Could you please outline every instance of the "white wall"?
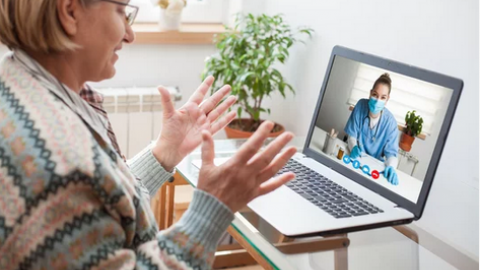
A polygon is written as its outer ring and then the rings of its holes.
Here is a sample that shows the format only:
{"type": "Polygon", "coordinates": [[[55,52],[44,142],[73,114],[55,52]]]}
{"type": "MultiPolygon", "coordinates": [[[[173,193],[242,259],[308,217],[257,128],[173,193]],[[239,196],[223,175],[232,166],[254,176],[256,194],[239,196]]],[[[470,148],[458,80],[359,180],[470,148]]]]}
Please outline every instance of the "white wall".
{"type": "Polygon", "coordinates": [[[328,132],[333,128],[338,132],[338,139],[343,140],[346,135],[344,130],[347,122],[351,114],[347,102],[351,94],[354,82],[358,71],[359,63],[337,56],[328,81],[327,89],[324,95],[324,97],[316,123],[318,127],[328,132]]]}
{"type": "MultiPolygon", "coordinates": [[[[448,102],[450,102],[452,90],[448,89],[442,89],[442,91],[448,91],[448,94],[444,94],[445,97],[439,109],[434,116],[433,123],[436,123],[432,128],[429,133],[424,140],[416,138],[413,144],[410,153],[417,158],[419,162],[417,164],[413,175],[414,177],[423,181],[425,177],[431,158],[433,154],[434,148],[437,142],[441,128],[441,124],[444,120],[448,107],[448,102]]],[[[406,158],[400,160],[400,166],[405,171],[409,173],[413,170],[413,162],[407,162],[406,158]]],[[[403,132],[399,132],[399,142],[401,137],[402,133],[403,132]]]]}
{"type": "Polygon", "coordinates": [[[286,100],[276,97],[269,102],[272,109],[271,119],[284,123],[286,128],[301,136],[306,134],[322,82],[332,48],[338,44],[464,79],[465,86],[444,151],[423,217],[416,224],[440,238],[472,254],[478,261],[479,217],[478,199],[479,129],[478,106],[479,94],[478,42],[479,38],[478,17],[478,0],[432,0],[418,1],[414,0],[396,1],[391,0],[349,1],[267,0],[266,9],[268,13],[283,13],[293,26],[307,25],[315,29],[317,35],[305,46],[296,46],[291,58],[284,70],[288,80],[297,91],[297,95],[286,100]]]}
{"type": "Polygon", "coordinates": [[[194,92],[201,82],[200,74],[203,70],[205,57],[213,53],[214,49],[214,45],[133,45],[124,46],[123,50],[119,52],[119,59],[116,65],[117,74],[110,80],[92,84],[97,87],[104,87],[147,86],[155,86],[161,84],[169,86],[178,86],[185,100],[188,97],[194,92]]]}

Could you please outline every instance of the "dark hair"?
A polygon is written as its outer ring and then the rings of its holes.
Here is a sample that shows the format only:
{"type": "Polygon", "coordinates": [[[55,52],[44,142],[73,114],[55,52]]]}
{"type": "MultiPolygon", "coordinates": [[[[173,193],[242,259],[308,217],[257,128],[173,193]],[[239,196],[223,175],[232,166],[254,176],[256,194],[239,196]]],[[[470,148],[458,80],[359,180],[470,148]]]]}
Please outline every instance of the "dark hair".
{"type": "Polygon", "coordinates": [[[392,86],[392,81],[390,77],[389,73],[384,73],[376,80],[373,86],[372,90],[376,88],[377,84],[384,84],[388,86],[389,88],[389,94],[390,94],[392,86]]]}

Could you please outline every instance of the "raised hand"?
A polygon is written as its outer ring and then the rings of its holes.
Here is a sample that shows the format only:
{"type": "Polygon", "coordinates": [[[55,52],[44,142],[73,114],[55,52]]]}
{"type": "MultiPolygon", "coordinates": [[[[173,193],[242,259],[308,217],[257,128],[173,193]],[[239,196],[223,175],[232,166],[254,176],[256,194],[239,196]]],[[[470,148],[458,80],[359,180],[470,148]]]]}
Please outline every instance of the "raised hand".
{"type": "Polygon", "coordinates": [[[202,143],[202,131],[207,131],[213,135],[230,123],[236,116],[236,112],[231,112],[221,117],[224,112],[236,102],[236,96],[230,96],[218,105],[227,95],[231,90],[230,86],[224,86],[209,98],[204,101],[205,96],[214,81],[213,77],[209,75],[184,105],[180,109],[175,110],[168,90],[161,86],[158,89],[162,97],[163,115],[163,124],[161,133],[152,151],[157,160],[161,163],[164,168],[170,171],[187,155],[202,143]]]}
{"type": "Polygon", "coordinates": [[[206,131],[202,132],[203,141],[202,150],[202,165],[199,175],[198,188],[214,196],[226,205],[234,212],[238,211],[242,208],[249,202],[257,197],[268,193],[278,188],[296,176],[291,172],[285,173],[275,178],[272,178],[287,162],[296,152],[296,147],[289,147],[281,153],[280,152],[293,137],[291,133],[287,132],[278,137],[273,141],[262,151],[258,152],[274,126],[273,122],[265,121],[247,142],[243,144],[237,153],[223,165],[219,166],[214,166],[214,144],[210,133],[206,131]]]}

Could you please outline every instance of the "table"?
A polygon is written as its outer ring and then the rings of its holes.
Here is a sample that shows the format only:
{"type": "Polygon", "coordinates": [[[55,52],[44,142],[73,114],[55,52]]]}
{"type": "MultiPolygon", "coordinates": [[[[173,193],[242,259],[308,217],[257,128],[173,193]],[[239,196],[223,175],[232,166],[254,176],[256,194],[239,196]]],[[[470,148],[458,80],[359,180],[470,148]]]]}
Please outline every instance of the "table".
{"type": "Polygon", "coordinates": [[[406,162],[411,162],[414,164],[412,170],[410,174],[411,175],[413,176],[414,173],[417,165],[418,165],[419,161],[417,157],[416,157],[412,154],[401,149],[399,149],[399,159],[398,163],[399,167],[403,159],[405,159],[408,161],[406,162]]]}
{"type": "MultiPolygon", "coordinates": [[[[291,239],[282,235],[248,208],[237,213],[228,231],[246,250],[229,251],[218,251],[215,263],[218,268],[226,261],[239,260],[243,263],[257,262],[265,269],[299,269],[303,270],[316,269],[436,269],[478,269],[478,261],[472,261],[450,246],[441,249],[438,241],[429,240],[425,245],[420,241],[414,225],[406,226],[390,227],[335,236],[326,238],[318,237],[291,239]],[[452,254],[454,254],[454,258],[447,260],[452,254]],[[434,248],[428,248],[429,244],[434,248]],[[230,256],[228,260],[225,256],[230,256]]],[[[198,168],[191,163],[202,156],[199,148],[183,160],[177,167],[177,171],[189,182],[195,186],[198,180],[198,168]]],[[[216,158],[232,156],[246,140],[217,140],[215,144],[216,158]]],[[[291,144],[298,146],[303,145],[304,138],[295,138],[291,144]]]]}

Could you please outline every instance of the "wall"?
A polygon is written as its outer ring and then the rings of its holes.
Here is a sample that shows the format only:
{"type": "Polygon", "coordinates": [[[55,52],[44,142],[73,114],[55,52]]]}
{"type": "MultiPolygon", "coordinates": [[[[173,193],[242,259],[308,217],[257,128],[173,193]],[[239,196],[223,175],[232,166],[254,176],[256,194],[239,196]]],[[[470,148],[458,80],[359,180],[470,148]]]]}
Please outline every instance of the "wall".
{"type": "Polygon", "coordinates": [[[351,94],[351,91],[357,74],[359,63],[340,57],[336,57],[328,82],[328,84],[318,117],[315,124],[322,129],[328,132],[333,128],[338,132],[338,138],[342,140],[346,134],[344,131],[345,126],[351,113],[347,102],[351,94]]]}
{"type": "Polygon", "coordinates": [[[286,101],[277,96],[265,104],[271,106],[272,114],[270,118],[285,124],[287,128],[299,135],[306,135],[332,48],[336,45],[341,45],[461,78],[466,83],[432,188],[423,217],[416,224],[445,241],[469,253],[478,260],[479,217],[478,198],[479,130],[478,105],[479,95],[478,40],[479,36],[478,19],[478,1],[431,0],[419,1],[414,0],[396,1],[375,0],[365,1],[347,1],[267,0],[266,9],[269,13],[283,13],[293,26],[307,25],[315,29],[316,35],[306,46],[300,45],[295,47],[287,66],[282,68],[288,80],[297,90],[297,96],[290,95],[286,101]]]}
{"type": "MultiPolygon", "coordinates": [[[[435,145],[437,142],[441,127],[441,124],[444,120],[446,112],[448,107],[448,103],[451,98],[451,90],[447,89],[442,89],[442,91],[448,91],[448,94],[446,94],[441,107],[436,113],[433,121],[436,123],[431,130],[429,135],[423,140],[416,138],[413,144],[410,153],[416,157],[419,161],[415,168],[413,176],[420,180],[424,180],[429,164],[431,158],[434,150],[435,145]]],[[[406,162],[406,158],[400,161],[400,167],[405,171],[409,173],[413,170],[413,162],[406,162]]],[[[401,136],[402,132],[399,132],[399,142],[401,136]]]]}
{"type": "Polygon", "coordinates": [[[133,44],[124,46],[123,50],[119,52],[119,59],[116,65],[117,74],[111,79],[98,83],[91,84],[97,87],[104,87],[145,86],[155,86],[160,84],[179,87],[184,99],[190,96],[196,89],[201,82],[200,74],[203,70],[205,57],[213,53],[214,49],[213,45],[137,45],[133,44]]]}

